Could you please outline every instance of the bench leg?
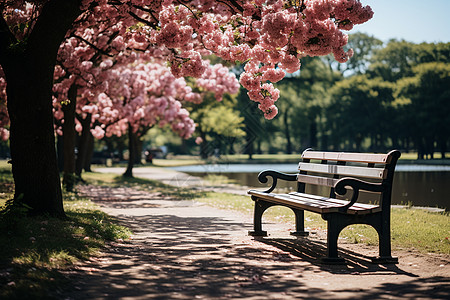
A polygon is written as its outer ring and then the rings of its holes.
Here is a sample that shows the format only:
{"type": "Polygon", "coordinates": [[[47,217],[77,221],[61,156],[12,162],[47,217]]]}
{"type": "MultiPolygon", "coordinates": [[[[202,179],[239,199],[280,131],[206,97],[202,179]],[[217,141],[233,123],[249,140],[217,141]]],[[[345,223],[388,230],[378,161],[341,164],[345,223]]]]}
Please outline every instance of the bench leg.
{"type": "Polygon", "coordinates": [[[338,239],[339,235],[343,228],[345,228],[348,224],[343,220],[342,216],[332,214],[326,216],[327,224],[327,257],[321,258],[321,262],[328,264],[344,264],[346,261],[338,256],[338,239]]]}
{"type": "Polygon", "coordinates": [[[293,211],[295,215],[296,225],[296,231],[294,232],[289,233],[294,236],[308,236],[309,234],[309,232],[305,231],[304,222],[304,210],[301,210],[292,208],[293,211]]]}
{"type": "Polygon", "coordinates": [[[253,226],[254,224],[254,230],[247,233],[251,236],[267,236],[267,231],[263,231],[262,228],[262,216],[265,211],[265,210],[274,205],[274,204],[262,200],[252,199],[255,201],[254,214],[254,221],[253,226]]]}
{"type": "Polygon", "coordinates": [[[378,225],[373,227],[378,231],[379,239],[379,257],[373,258],[371,262],[378,264],[398,264],[398,257],[391,257],[391,241],[390,228],[390,224],[389,220],[390,216],[389,214],[382,216],[378,225]]]}

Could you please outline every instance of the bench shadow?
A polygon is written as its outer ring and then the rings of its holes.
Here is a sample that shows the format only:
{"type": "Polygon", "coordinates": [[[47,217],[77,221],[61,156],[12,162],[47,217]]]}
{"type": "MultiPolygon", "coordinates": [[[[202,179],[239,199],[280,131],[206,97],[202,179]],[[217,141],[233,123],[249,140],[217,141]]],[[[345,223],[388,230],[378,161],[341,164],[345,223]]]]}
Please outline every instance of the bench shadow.
{"type": "Polygon", "coordinates": [[[384,274],[389,275],[405,275],[411,277],[418,277],[418,275],[402,270],[395,264],[388,264],[384,265],[371,263],[373,256],[369,256],[364,254],[340,247],[339,248],[339,255],[346,260],[343,264],[325,264],[319,260],[323,257],[326,257],[327,249],[326,242],[311,239],[306,237],[292,238],[263,238],[259,237],[255,239],[263,243],[287,252],[296,257],[300,258],[320,267],[323,270],[335,274],[363,274],[367,275],[372,273],[376,275],[384,274]]]}

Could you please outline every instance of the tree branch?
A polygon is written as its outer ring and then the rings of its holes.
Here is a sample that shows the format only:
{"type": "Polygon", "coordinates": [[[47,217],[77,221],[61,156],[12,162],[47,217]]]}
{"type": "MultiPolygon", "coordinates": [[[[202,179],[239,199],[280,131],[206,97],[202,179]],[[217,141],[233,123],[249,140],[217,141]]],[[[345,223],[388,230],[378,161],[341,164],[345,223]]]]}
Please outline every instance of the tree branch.
{"type": "Polygon", "coordinates": [[[234,8],[235,8],[240,12],[242,13],[244,11],[243,7],[238,4],[235,0],[229,0],[230,3],[227,3],[227,1],[216,1],[223,4],[224,4],[230,8],[234,12],[235,12],[234,8]]]}
{"type": "MultiPolygon", "coordinates": [[[[131,12],[128,12],[132,17],[141,22],[151,27],[156,30],[157,30],[157,25],[154,23],[144,19],[138,16],[134,13],[130,11],[131,12]]],[[[153,14],[152,17],[154,17],[153,14]]]]}
{"type": "Polygon", "coordinates": [[[159,22],[158,18],[154,15],[154,11],[153,11],[150,9],[149,9],[135,5],[132,6],[135,8],[141,10],[150,14],[151,16],[156,22],[157,23],[159,22]]]}
{"type": "Polygon", "coordinates": [[[72,33],[71,36],[72,37],[76,38],[84,42],[93,48],[97,51],[109,57],[113,57],[113,55],[112,55],[106,51],[99,48],[92,43],[82,37],[72,33]]]}

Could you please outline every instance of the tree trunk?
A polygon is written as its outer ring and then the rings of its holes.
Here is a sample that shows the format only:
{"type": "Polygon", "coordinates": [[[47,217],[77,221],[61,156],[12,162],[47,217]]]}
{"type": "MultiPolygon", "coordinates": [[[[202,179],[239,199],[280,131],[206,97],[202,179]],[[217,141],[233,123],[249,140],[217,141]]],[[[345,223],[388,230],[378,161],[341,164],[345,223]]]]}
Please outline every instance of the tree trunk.
{"type": "Polygon", "coordinates": [[[58,134],[56,143],[57,151],[58,170],[63,170],[64,168],[64,162],[63,137],[59,135],[58,134]]]}
{"type": "Polygon", "coordinates": [[[309,143],[308,148],[310,147],[315,148],[317,145],[317,124],[315,120],[314,119],[310,119],[309,130],[309,143]]]}
{"type": "Polygon", "coordinates": [[[246,126],[245,130],[246,132],[246,144],[244,153],[249,155],[249,160],[251,160],[253,159],[254,149],[254,145],[255,137],[253,133],[250,128],[246,126]]]}
{"type": "Polygon", "coordinates": [[[76,138],[75,123],[75,115],[77,92],[77,86],[73,83],[68,92],[68,103],[62,105],[62,109],[64,113],[64,122],[62,126],[63,134],[63,153],[64,157],[63,180],[63,185],[67,191],[72,191],[76,181],[75,174],[75,142],[76,138]]]}
{"type": "Polygon", "coordinates": [[[283,121],[285,136],[287,141],[286,148],[286,154],[292,154],[292,146],[291,139],[290,130],[288,122],[288,109],[285,109],[284,113],[283,114],[283,121]]]}
{"type": "Polygon", "coordinates": [[[47,214],[59,217],[65,217],[62,200],[61,186],[55,146],[52,103],[53,72],[58,50],[67,32],[71,27],[73,22],[81,13],[79,0],[69,0],[63,1],[51,0],[45,3],[28,39],[18,42],[11,33],[3,17],[0,15],[0,63],[5,74],[7,85],[8,111],[10,118],[10,146],[12,161],[12,169],[15,185],[14,201],[24,203],[31,207],[30,214],[47,214]]]}
{"type": "Polygon", "coordinates": [[[87,132],[86,149],[85,157],[84,161],[83,168],[85,172],[92,172],[91,167],[92,158],[94,153],[94,138],[90,130],[87,132]]]}
{"type": "Polygon", "coordinates": [[[128,128],[129,146],[129,156],[127,168],[123,176],[128,177],[133,177],[132,171],[134,166],[135,158],[136,160],[137,144],[137,136],[135,132],[133,132],[133,128],[132,128],[131,124],[128,124],[128,128]]]}
{"type": "Polygon", "coordinates": [[[208,152],[209,144],[206,139],[206,135],[198,126],[199,130],[199,132],[201,139],[202,137],[202,141],[200,144],[200,157],[203,159],[207,159],[209,154],[208,152]]]}
{"type": "Polygon", "coordinates": [[[142,165],[142,154],[143,142],[141,138],[137,136],[136,132],[135,135],[136,148],[135,159],[135,164],[138,165],[142,165]]]}
{"type": "Polygon", "coordinates": [[[7,82],[8,110],[10,118],[10,145],[12,161],[12,169],[15,185],[14,201],[22,201],[32,208],[32,214],[41,214],[48,213],[53,216],[64,217],[61,188],[55,145],[51,96],[52,78],[49,74],[44,75],[32,66],[24,65],[15,71],[9,73],[7,82]]]}
{"type": "Polygon", "coordinates": [[[77,157],[76,162],[75,172],[78,178],[82,179],[81,178],[82,171],[85,164],[88,149],[88,145],[89,135],[91,135],[90,131],[91,123],[91,118],[92,118],[91,114],[87,114],[86,118],[84,119],[79,118],[78,121],[79,120],[82,126],[82,130],[80,139],[79,140],[77,157]]]}

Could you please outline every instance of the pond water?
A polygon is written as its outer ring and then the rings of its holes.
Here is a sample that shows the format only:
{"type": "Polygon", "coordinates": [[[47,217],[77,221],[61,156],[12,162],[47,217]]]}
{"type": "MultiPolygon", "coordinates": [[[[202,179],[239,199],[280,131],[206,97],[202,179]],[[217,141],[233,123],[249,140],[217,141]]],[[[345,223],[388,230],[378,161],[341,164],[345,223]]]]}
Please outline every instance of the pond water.
{"type": "MultiPolygon", "coordinates": [[[[392,204],[411,204],[415,206],[423,206],[444,208],[450,211],[450,195],[449,191],[450,179],[450,166],[446,165],[397,165],[394,180],[394,185],[392,197],[392,204]]],[[[263,189],[269,184],[262,185],[257,179],[257,175],[260,171],[270,169],[288,173],[295,173],[297,169],[297,164],[276,164],[272,165],[268,164],[217,164],[213,165],[198,165],[177,167],[171,168],[178,171],[188,173],[195,176],[203,176],[211,174],[224,175],[235,183],[245,186],[263,189]]],[[[295,187],[289,182],[279,181],[278,186],[285,189],[294,189],[295,187]]],[[[379,200],[372,195],[367,194],[365,198],[365,202],[375,202],[379,200]]],[[[312,187],[311,191],[326,195],[327,191],[322,191],[317,187],[312,187]]]]}

